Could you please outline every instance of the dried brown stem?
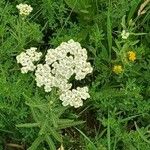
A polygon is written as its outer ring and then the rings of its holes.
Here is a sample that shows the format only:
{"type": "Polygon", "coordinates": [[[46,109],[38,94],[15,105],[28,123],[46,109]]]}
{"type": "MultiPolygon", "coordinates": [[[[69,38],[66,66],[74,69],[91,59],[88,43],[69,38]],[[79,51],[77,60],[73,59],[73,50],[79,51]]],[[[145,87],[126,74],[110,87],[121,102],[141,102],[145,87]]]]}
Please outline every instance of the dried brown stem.
{"type": "Polygon", "coordinates": [[[11,143],[7,143],[6,146],[7,147],[11,147],[20,149],[24,150],[24,147],[21,145],[11,143]]]}
{"type": "Polygon", "coordinates": [[[144,0],[146,1],[142,3],[138,11],[138,16],[142,15],[142,14],[146,13],[146,9],[145,11],[144,9],[146,6],[150,1],[150,0],[144,0]]]}

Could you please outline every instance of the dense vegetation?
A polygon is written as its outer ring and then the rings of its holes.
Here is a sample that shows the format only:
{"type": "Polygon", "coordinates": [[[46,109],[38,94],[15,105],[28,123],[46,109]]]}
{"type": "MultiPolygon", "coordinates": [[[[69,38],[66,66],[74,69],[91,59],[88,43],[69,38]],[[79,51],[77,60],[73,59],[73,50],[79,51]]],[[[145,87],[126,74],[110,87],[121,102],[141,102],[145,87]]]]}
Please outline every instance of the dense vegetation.
{"type": "Polygon", "coordinates": [[[0,150],[6,149],[11,150],[23,149],[36,150],[63,150],[80,150],[150,150],[150,54],[150,6],[149,0],[53,0],[0,0],[0,150]],[[83,106],[78,108],[70,107],[64,107],[59,100],[56,88],[49,93],[45,93],[44,89],[37,87],[34,78],[34,71],[23,75],[20,71],[20,64],[17,63],[16,56],[30,47],[37,47],[42,53],[46,53],[46,49],[58,47],[62,42],[66,42],[71,39],[78,41],[88,52],[88,60],[91,64],[93,68],[92,74],[88,74],[84,80],[78,81],[73,81],[73,86],[82,86],[87,85],[89,88],[90,98],[83,102],[83,106]],[[33,10],[27,17],[22,17],[15,6],[21,3],[25,3],[32,6],[33,10]],[[125,34],[123,38],[123,32],[126,32],[130,35],[125,34]]]}

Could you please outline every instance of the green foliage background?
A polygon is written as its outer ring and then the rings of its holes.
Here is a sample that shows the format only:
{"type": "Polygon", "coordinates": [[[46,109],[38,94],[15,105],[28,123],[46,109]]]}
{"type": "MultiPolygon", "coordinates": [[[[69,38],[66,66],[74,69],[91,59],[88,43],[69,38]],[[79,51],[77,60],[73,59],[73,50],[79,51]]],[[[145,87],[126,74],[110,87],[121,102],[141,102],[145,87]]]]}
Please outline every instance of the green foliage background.
{"type": "Polygon", "coordinates": [[[141,0],[46,0],[1,0],[0,3],[0,150],[10,146],[7,144],[12,143],[19,145],[23,145],[24,149],[34,150],[46,150],[50,149],[55,150],[59,148],[62,142],[66,150],[149,150],[150,148],[150,87],[150,19],[149,11],[150,5],[146,5],[146,13],[137,17],[138,10],[143,1],[141,0]],[[84,106],[78,109],[68,108],[64,108],[59,101],[55,90],[49,94],[45,94],[44,90],[36,87],[33,74],[21,74],[19,67],[16,61],[16,56],[26,49],[32,46],[38,47],[44,54],[48,48],[58,46],[61,42],[70,40],[68,39],[73,39],[79,42],[88,50],[89,60],[92,64],[94,68],[93,74],[87,76],[85,80],[75,84],[81,85],[88,84],[90,91],[91,98],[84,102],[84,106]],[[30,4],[33,8],[33,13],[23,20],[15,6],[20,3],[25,3],[30,4]],[[133,62],[128,61],[125,57],[126,53],[131,50],[135,51],[137,59],[133,62]],[[118,75],[113,72],[112,67],[120,63],[123,67],[123,73],[118,75]],[[132,33],[127,40],[123,40],[120,35],[124,28],[132,33]]]}

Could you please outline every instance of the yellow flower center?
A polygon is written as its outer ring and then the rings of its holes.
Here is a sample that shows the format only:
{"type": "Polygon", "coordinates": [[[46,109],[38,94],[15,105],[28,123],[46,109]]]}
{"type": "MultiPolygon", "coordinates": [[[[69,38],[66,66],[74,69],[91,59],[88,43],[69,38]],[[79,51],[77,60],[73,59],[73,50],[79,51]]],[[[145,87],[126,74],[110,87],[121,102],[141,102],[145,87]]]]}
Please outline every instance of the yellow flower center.
{"type": "Polygon", "coordinates": [[[123,70],[122,66],[120,65],[115,65],[113,68],[113,72],[117,74],[120,74],[123,70]]]}
{"type": "Polygon", "coordinates": [[[128,54],[128,59],[131,61],[135,61],[136,59],[136,53],[132,51],[129,51],[128,54]]]}

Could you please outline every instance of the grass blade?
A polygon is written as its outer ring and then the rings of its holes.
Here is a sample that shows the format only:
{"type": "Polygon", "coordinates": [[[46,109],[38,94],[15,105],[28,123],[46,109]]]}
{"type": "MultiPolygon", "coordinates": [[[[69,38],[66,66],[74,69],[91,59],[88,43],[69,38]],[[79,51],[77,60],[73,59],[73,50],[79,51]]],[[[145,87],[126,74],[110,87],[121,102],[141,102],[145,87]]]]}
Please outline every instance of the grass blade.
{"type": "Polygon", "coordinates": [[[93,150],[97,150],[96,146],[94,144],[82,131],[75,127],[76,130],[89,142],[92,146],[93,150]]]}
{"type": "Polygon", "coordinates": [[[112,41],[112,26],[110,17],[111,3],[109,0],[109,5],[107,15],[107,38],[108,42],[109,56],[109,60],[111,60],[111,55],[112,41]]]}

